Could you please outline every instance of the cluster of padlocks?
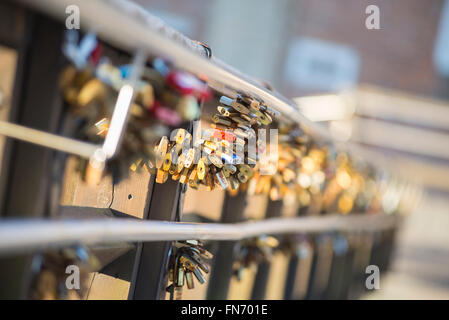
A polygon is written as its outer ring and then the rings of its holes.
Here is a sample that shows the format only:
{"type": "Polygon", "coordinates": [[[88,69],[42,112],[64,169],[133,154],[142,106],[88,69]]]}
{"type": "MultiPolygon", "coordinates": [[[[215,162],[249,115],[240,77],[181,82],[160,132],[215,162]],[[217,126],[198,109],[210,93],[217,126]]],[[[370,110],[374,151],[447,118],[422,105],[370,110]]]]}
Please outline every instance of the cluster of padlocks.
{"type": "Polygon", "coordinates": [[[169,269],[169,282],[172,282],[166,289],[170,294],[170,299],[174,299],[176,294],[176,299],[180,299],[182,296],[182,291],[185,283],[188,289],[194,289],[194,282],[193,278],[195,277],[200,284],[205,284],[205,279],[202,272],[209,273],[210,271],[207,261],[213,258],[213,255],[203,247],[203,243],[197,240],[188,240],[186,241],[178,241],[174,242],[173,251],[170,256],[169,269]]]}
{"type": "MultiPolygon", "coordinates": [[[[126,174],[130,170],[135,171],[143,168],[149,171],[155,166],[155,155],[154,148],[157,141],[163,136],[168,134],[170,129],[198,118],[200,113],[200,102],[210,99],[212,94],[209,88],[202,82],[188,73],[172,69],[160,59],[155,59],[151,67],[145,66],[141,73],[141,78],[136,81],[134,92],[134,99],[130,109],[130,113],[126,131],[123,137],[123,143],[116,161],[122,174],[126,174]]],[[[119,91],[125,83],[129,81],[132,74],[132,68],[131,64],[115,65],[106,57],[102,55],[103,47],[92,34],[88,34],[81,40],[79,45],[69,36],[64,50],[71,55],[66,54],[72,63],[65,69],[61,77],[60,85],[64,99],[70,107],[70,110],[79,122],[78,138],[92,142],[101,142],[107,134],[119,91]]],[[[94,185],[101,179],[101,175],[90,168],[90,163],[81,160],[80,169],[84,171],[86,181],[94,185]]]]}

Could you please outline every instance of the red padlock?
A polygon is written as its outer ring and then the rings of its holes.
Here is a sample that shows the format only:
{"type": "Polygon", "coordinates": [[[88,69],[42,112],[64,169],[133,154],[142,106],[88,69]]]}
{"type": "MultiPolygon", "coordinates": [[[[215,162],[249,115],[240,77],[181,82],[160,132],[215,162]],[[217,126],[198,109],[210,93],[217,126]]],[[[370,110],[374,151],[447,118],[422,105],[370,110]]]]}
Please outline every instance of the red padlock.
{"type": "Polygon", "coordinates": [[[193,75],[184,72],[178,71],[172,71],[168,73],[166,79],[167,83],[176,89],[180,93],[184,95],[194,95],[197,99],[205,101],[212,98],[212,93],[208,86],[193,75]]]}
{"type": "Polygon", "coordinates": [[[103,46],[99,43],[97,41],[97,44],[95,48],[92,52],[90,56],[92,62],[94,66],[97,66],[99,62],[101,57],[102,57],[103,50],[103,46]]]}
{"type": "Polygon", "coordinates": [[[230,131],[226,131],[219,129],[215,128],[213,132],[213,137],[216,138],[228,141],[229,142],[234,142],[236,138],[234,134],[230,131]]]}

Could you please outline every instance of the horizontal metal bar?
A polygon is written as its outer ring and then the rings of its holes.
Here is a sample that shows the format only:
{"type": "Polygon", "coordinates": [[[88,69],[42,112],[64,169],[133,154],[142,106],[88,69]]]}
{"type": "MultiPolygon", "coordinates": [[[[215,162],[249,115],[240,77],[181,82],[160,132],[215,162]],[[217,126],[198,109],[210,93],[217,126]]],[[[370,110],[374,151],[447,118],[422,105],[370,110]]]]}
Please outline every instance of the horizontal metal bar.
{"type": "Polygon", "coordinates": [[[405,125],[376,120],[360,118],[356,117],[348,123],[351,129],[351,135],[350,140],[360,143],[412,153],[420,155],[433,157],[449,161],[449,150],[443,146],[449,146],[449,134],[425,129],[411,127],[405,125]]]}
{"type": "Polygon", "coordinates": [[[339,130],[351,142],[398,150],[410,153],[448,160],[449,152],[440,146],[449,145],[449,135],[447,131],[449,120],[449,104],[445,108],[442,102],[438,103],[433,100],[407,98],[398,94],[374,93],[363,89],[359,89],[339,94],[331,94],[303,97],[294,99],[305,116],[315,122],[319,121],[330,127],[332,133],[338,134],[339,130]],[[431,119],[439,119],[432,123],[431,119]],[[392,104],[396,108],[391,108],[392,104]]]}
{"type": "Polygon", "coordinates": [[[443,100],[413,95],[392,90],[381,89],[376,87],[364,85],[348,93],[348,96],[351,97],[356,105],[356,114],[362,116],[391,121],[398,121],[410,125],[415,125],[428,128],[432,130],[448,130],[449,126],[449,104],[443,100]]]}
{"type": "Polygon", "coordinates": [[[60,247],[80,243],[88,245],[124,241],[164,241],[193,239],[208,240],[238,240],[263,234],[279,234],[309,232],[348,231],[375,231],[387,229],[396,225],[400,220],[399,216],[380,214],[354,214],[346,216],[340,215],[319,216],[315,217],[279,218],[239,223],[222,224],[214,223],[199,224],[145,220],[127,219],[52,220],[1,220],[0,225],[0,253],[4,253],[50,247],[60,247]]]}
{"type": "Polygon", "coordinates": [[[96,150],[101,149],[101,145],[97,145],[80,141],[50,133],[3,121],[0,120],[0,135],[4,135],[13,138],[43,146],[72,154],[78,155],[85,158],[89,158],[94,154],[96,150]]]}
{"type": "Polygon", "coordinates": [[[34,129],[0,120],[0,134],[9,137],[32,143],[87,158],[92,158],[97,161],[104,162],[108,159],[113,158],[118,152],[126,128],[130,107],[134,97],[134,87],[142,72],[145,61],[145,52],[140,49],[136,51],[133,63],[131,77],[120,89],[111,120],[111,124],[104,142],[102,146],[84,142],[34,129]]]}

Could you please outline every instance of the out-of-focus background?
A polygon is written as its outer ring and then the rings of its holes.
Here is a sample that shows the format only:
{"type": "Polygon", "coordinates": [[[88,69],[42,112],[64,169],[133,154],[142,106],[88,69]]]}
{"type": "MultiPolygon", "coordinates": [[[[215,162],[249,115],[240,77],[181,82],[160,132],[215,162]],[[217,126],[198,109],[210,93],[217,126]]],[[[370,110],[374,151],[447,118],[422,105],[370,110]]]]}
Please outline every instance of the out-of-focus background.
{"type": "Polygon", "coordinates": [[[447,42],[437,44],[438,37],[447,37],[448,20],[447,5],[444,0],[392,0],[287,0],[269,1],[243,0],[134,0],[170,25],[193,39],[204,42],[210,46],[217,57],[248,74],[268,81],[286,96],[293,97],[305,94],[338,90],[360,83],[367,83],[417,94],[445,98],[449,98],[449,62],[434,58],[448,53],[447,42]],[[365,12],[368,5],[378,5],[380,12],[380,30],[368,30],[365,26],[365,21],[368,16],[365,12]]]}
{"type": "MultiPolygon", "coordinates": [[[[344,92],[349,89],[356,91],[359,128],[358,136],[352,134],[358,142],[394,155],[399,155],[405,159],[399,166],[405,174],[421,181],[426,188],[426,195],[418,208],[407,221],[400,237],[395,261],[391,272],[381,280],[381,289],[366,298],[405,299],[449,299],[449,175],[449,134],[449,0],[283,0],[271,1],[245,0],[134,0],[170,25],[191,38],[205,43],[211,47],[215,56],[243,72],[267,81],[278,91],[290,98],[344,92]],[[370,4],[379,7],[380,30],[369,30],[365,24],[367,17],[366,9],[370,4]],[[374,118],[385,121],[370,123],[374,118]],[[373,135],[368,134],[371,127],[373,135]]],[[[328,106],[337,108],[335,101],[328,106]]]]}

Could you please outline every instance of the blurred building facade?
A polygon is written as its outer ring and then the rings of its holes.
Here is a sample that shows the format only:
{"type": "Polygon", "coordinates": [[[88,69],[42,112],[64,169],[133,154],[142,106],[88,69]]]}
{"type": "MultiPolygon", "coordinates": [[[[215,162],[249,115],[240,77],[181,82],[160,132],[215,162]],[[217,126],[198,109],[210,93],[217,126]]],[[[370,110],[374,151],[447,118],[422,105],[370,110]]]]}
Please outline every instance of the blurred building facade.
{"type": "Polygon", "coordinates": [[[299,96],[304,94],[333,91],[363,83],[434,97],[449,98],[449,79],[440,73],[434,58],[438,35],[449,38],[449,31],[440,31],[444,27],[443,18],[449,21],[449,5],[443,0],[398,0],[394,1],[382,0],[289,0],[267,1],[247,0],[243,1],[233,0],[134,0],[171,25],[193,39],[205,42],[212,48],[215,55],[229,64],[253,76],[268,80],[277,90],[290,97],[299,96]],[[379,7],[380,30],[368,30],[364,22],[368,16],[366,9],[370,4],[379,7]]]}

